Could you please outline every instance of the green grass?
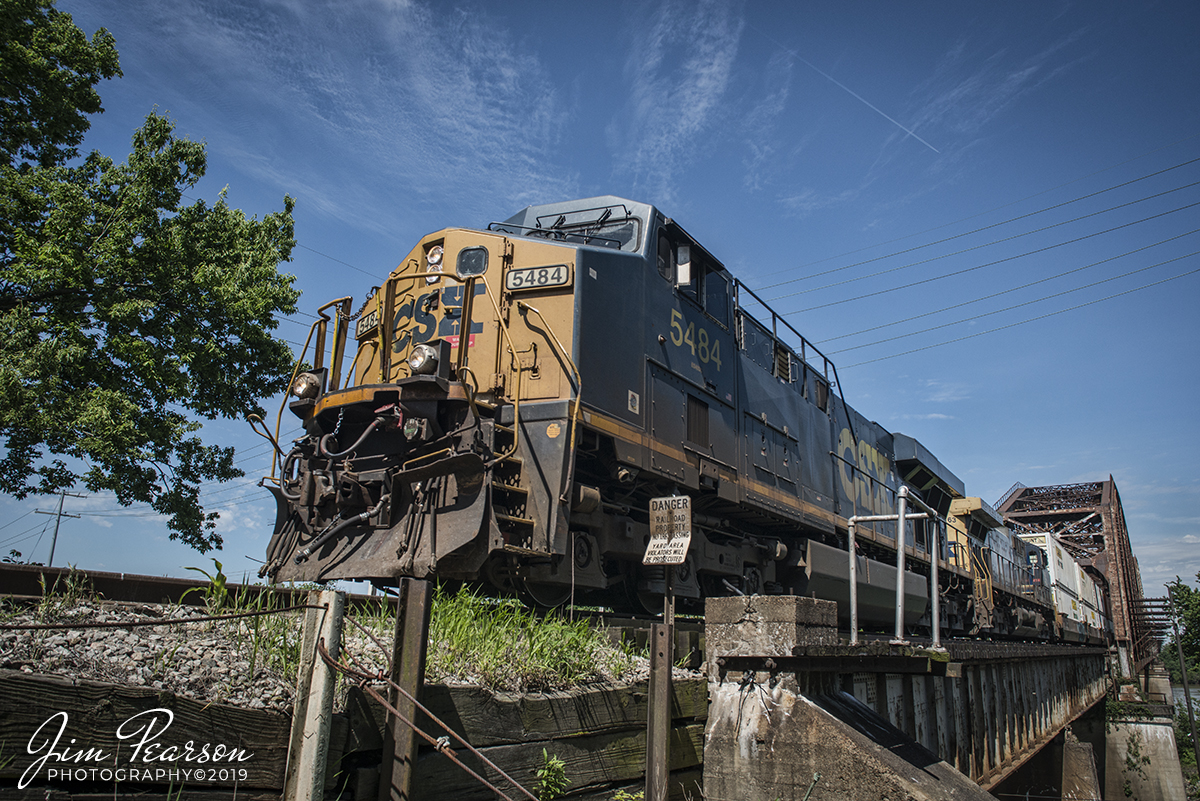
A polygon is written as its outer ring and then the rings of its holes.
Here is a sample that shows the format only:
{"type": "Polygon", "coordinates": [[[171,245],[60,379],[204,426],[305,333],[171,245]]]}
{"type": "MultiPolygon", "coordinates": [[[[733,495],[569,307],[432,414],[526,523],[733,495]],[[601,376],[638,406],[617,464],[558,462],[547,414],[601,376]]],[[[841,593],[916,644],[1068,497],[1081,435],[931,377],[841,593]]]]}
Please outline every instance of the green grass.
{"type": "Polygon", "coordinates": [[[426,680],[431,682],[476,681],[487,688],[519,691],[538,691],[564,688],[608,678],[619,678],[631,668],[633,659],[629,649],[614,648],[603,634],[584,621],[571,621],[556,613],[540,617],[516,603],[488,599],[466,589],[450,594],[439,587],[435,594],[431,620],[426,680]]]}
{"type": "MultiPolygon", "coordinates": [[[[439,586],[434,593],[424,680],[430,683],[476,683],[490,689],[522,692],[563,689],[591,682],[621,679],[633,669],[636,654],[628,645],[612,646],[606,635],[582,620],[573,622],[556,612],[543,616],[531,612],[515,601],[490,599],[465,588],[451,592],[439,586]]],[[[379,640],[390,648],[395,626],[394,607],[379,607],[373,610],[350,611],[360,625],[371,630],[379,640]]],[[[360,662],[373,668],[382,668],[386,659],[372,643],[365,658],[358,657],[360,662]]],[[[343,630],[348,639],[357,638],[357,633],[349,625],[343,630]]]]}
{"type": "MultiPolygon", "coordinates": [[[[209,626],[218,627],[233,640],[240,652],[246,655],[249,665],[249,679],[253,677],[261,668],[293,681],[297,673],[301,650],[302,627],[298,624],[299,616],[294,612],[259,615],[234,621],[211,622],[209,626]]],[[[200,592],[205,600],[204,610],[210,615],[226,615],[282,609],[293,604],[293,599],[286,593],[244,585],[235,593],[230,592],[220,562],[213,558],[214,573],[210,574],[201,568],[191,567],[186,569],[202,573],[209,581],[208,585],[195,588],[184,593],[200,592]]]]}
{"type": "Polygon", "coordinates": [[[43,623],[55,623],[63,619],[67,613],[83,603],[97,600],[97,595],[86,573],[77,570],[73,565],[69,565],[68,572],[57,577],[51,585],[47,586],[45,574],[39,574],[39,583],[42,593],[36,609],[36,618],[43,623]]]}

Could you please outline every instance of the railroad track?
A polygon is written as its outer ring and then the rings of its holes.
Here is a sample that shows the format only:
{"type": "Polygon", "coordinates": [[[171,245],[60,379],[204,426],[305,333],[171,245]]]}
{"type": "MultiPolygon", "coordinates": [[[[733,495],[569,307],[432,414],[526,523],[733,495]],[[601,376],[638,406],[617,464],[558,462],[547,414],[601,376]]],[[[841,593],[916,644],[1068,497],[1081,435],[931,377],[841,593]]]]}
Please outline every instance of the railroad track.
{"type": "MultiPolygon", "coordinates": [[[[204,591],[211,583],[206,580],[151,576],[136,574],[9,564],[0,564],[0,597],[32,602],[42,598],[45,590],[62,593],[70,583],[85,578],[89,593],[94,593],[106,601],[121,604],[174,604],[201,607],[206,603],[204,591]]],[[[593,626],[605,628],[614,642],[627,642],[639,649],[647,647],[650,625],[656,620],[649,616],[616,615],[592,610],[576,609],[573,616],[591,620],[593,626]]],[[[679,617],[676,621],[676,659],[691,667],[699,667],[703,658],[703,619],[679,617]]],[[[270,593],[293,604],[305,602],[308,589],[256,584],[230,584],[225,587],[231,597],[240,598],[251,604],[263,593],[270,593]]],[[[346,604],[352,608],[370,608],[389,603],[394,596],[386,595],[349,594],[346,604]]]]}
{"type": "MultiPolygon", "coordinates": [[[[69,584],[85,577],[89,590],[107,601],[122,603],[164,603],[191,606],[205,606],[206,600],[203,591],[211,585],[208,580],[150,576],[135,574],[11,564],[0,564],[0,596],[18,599],[40,599],[46,589],[57,592],[65,592],[69,584]]],[[[226,589],[230,596],[252,602],[265,592],[280,596],[294,603],[303,603],[307,596],[308,588],[228,583],[226,589]]],[[[350,594],[347,603],[356,607],[385,603],[387,596],[379,595],[350,594]]]]}
{"type": "MultiPolygon", "coordinates": [[[[33,601],[42,597],[44,588],[58,587],[60,592],[73,580],[85,575],[91,591],[108,601],[118,603],[170,603],[200,607],[205,605],[204,589],[210,584],[205,580],[24,565],[0,564],[0,596],[33,601]]],[[[1079,649],[1078,645],[950,638],[942,641],[955,659],[971,659],[1006,652],[1013,658],[1022,658],[1054,648],[1079,649]]],[[[651,625],[659,619],[653,616],[635,616],[614,614],[591,609],[575,609],[573,617],[589,619],[594,626],[605,628],[613,642],[627,642],[641,650],[647,645],[651,625]]],[[[677,661],[690,668],[697,668],[704,663],[704,621],[701,617],[677,616],[675,650],[677,661]]],[[[251,603],[262,593],[271,593],[292,603],[304,603],[309,589],[255,584],[227,584],[226,588],[231,597],[240,597],[251,603]]],[[[388,603],[392,595],[349,594],[346,604],[353,608],[369,608],[388,603]]],[[[882,642],[890,639],[890,635],[864,633],[859,636],[866,642],[882,642]]],[[[927,637],[909,637],[910,644],[920,647],[932,644],[927,637]]]]}

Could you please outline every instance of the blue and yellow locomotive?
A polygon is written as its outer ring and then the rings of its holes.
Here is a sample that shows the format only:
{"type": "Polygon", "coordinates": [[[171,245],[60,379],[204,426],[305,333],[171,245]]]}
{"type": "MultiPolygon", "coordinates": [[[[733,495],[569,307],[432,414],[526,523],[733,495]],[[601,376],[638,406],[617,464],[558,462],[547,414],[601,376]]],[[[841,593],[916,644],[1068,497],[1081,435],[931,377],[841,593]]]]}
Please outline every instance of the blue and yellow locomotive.
{"type": "MultiPolygon", "coordinates": [[[[664,568],[641,564],[650,533],[649,499],[682,493],[691,497],[694,536],[685,562],[676,568],[674,592],[684,602],[731,593],[801,594],[836,599],[848,621],[847,526],[851,517],[893,515],[902,485],[950,525],[945,537],[935,537],[937,520],[914,521],[906,528],[905,624],[929,626],[931,551],[939,557],[941,620],[947,631],[1043,636],[1052,628],[1042,563],[1014,537],[1003,553],[988,538],[1005,529],[921,443],[865,419],[845,402],[833,363],[737,280],[683,228],[654,207],[612,196],[528,207],[486,230],[446,229],[422,238],[355,317],[350,297],[326,305],[305,349],[314,366],[293,377],[289,405],[306,431],[280,459],[269,480],[279,511],[263,574],[273,580],[366,579],[386,583],[407,575],[474,582],[548,608],[574,598],[617,608],[661,609],[664,568]]],[[[865,626],[890,625],[896,605],[896,523],[865,522],[857,528],[858,620],[865,626]]]]}

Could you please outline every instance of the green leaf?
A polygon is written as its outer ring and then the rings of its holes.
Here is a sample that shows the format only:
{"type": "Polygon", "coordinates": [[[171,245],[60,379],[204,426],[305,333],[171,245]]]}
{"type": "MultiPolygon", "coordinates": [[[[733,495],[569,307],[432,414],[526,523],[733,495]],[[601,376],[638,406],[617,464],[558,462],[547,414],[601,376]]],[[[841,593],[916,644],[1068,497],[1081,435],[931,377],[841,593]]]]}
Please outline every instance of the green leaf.
{"type": "Polygon", "coordinates": [[[133,135],[131,155],[121,164],[96,152],[68,165],[87,126],[87,114],[101,110],[93,86],[103,77],[119,75],[113,38],[102,30],[89,40],[46,0],[7,2],[0,13],[7,48],[0,62],[0,124],[0,352],[0,489],[19,498],[82,486],[94,492],[112,491],[123,505],[141,501],[169,518],[170,534],[203,552],[222,544],[212,515],[198,503],[202,483],[240,478],[232,448],[206,443],[195,435],[201,419],[234,418],[262,411],[259,400],[286,384],[294,360],[288,345],[273,336],[277,315],[294,313],[299,293],[278,265],[289,260],[294,243],[293,200],[285,196],[282,210],[258,218],[228,206],[223,195],[211,206],[201,199],[180,205],[207,168],[204,145],[175,136],[172,120],[153,112],[133,135]]]}

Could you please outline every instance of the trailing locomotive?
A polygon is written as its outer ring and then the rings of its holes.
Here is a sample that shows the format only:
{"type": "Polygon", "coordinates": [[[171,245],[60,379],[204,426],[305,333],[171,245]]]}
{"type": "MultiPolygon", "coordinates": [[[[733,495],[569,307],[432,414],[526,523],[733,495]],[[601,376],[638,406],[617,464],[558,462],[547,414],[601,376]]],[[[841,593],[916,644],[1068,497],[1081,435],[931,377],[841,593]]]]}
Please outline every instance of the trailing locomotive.
{"type": "MultiPolygon", "coordinates": [[[[649,498],[689,494],[694,512],[692,548],[675,574],[674,591],[683,602],[732,593],[808,594],[835,599],[848,622],[848,520],[894,513],[898,491],[905,485],[949,525],[946,537],[934,539],[935,521],[912,521],[906,529],[905,624],[929,626],[930,543],[939,542],[941,622],[950,631],[1043,636],[1055,620],[1041,562],[977,499],[964,498],[963,484],[917,441],[867,420],[844,402],[833,363],[737,280],[683,228],[652,206],[609,196],[526,208],[485,230],[446,229],[423,238],[354,317],[350,297],[325,305],[304,349],[314,366],[293,376],[289,406],[305,429],[268,478],[279,512],[262,574],[273,581],[359,579],[389,583],[404,575],[474,582],[548,608],[571,599],[623,608],[661,609],[664,569],[640,563],[649,537],[649,498]],[[346,357],[353,358],[344,383],[340,371],[346,357]]],[[[890,625],[896,610],[896,522],[876,521],[858,525],[858,619],[866,626],[890,625]]]]}

